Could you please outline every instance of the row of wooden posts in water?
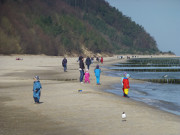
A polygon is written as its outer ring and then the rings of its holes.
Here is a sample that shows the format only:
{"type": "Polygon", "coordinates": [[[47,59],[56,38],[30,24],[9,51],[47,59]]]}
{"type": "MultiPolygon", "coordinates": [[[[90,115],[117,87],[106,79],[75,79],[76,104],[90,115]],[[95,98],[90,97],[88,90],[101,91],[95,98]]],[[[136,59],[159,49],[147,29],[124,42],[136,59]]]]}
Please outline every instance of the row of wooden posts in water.
{"type": "MultiPolygon", "coordinates": [[[[168,84],[180,84],[180,79],[143,79],[144,81],[154,82],[154,83],[168,83],[168,84]]],[[[141,79],[142,80],[142,79],[141,79]]]]}
{"type": "Polygon", "coordinates": [[[131,69],[133,68],[129,69],[128,68],[124,69],[114,69],[112,70],[121,71],[130,71],[143,72],[180,72],[180,68],[174,69],[131,69]]]}
{"type": "MultiPolygon", "coordinates": [[[[113,66],[123,67],[128,67],[126,68],[114,69],[112,70],[120,71],[124,71],[147,72],[180,72],[180,63],[180,59],[178,58],[155,58],[149,59],[140,58],[136,59],[129,59],[127,63],[123,63],[115,65],[113,66]],[[170,68],[134,68],[134,69],[131,67],[172,67],[170,68]],[[179,67],[179,68],[171,68],[173,67],[179,67]],[[130,67],[132,68],[127,68],[130,67]]],[[[152,82],[159,83],[178,84],[180,84],[180,79],[172,79],[164,77],[165,78],[157,79],[144,79],[142,80],[152,82]]]]}

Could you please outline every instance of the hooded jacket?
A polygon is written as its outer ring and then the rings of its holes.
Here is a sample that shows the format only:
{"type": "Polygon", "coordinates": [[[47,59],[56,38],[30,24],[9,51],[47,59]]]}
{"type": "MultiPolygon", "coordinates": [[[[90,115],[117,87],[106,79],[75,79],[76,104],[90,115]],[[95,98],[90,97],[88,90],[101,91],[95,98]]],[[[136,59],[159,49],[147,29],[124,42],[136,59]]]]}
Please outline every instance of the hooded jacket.
{"type": "Polygon", "coordinates": [[[39,99],[40,97],[40,90],[42,87],[40,81],[34,81],[33,88],[33,97],[35,97],[39,99]]]}
{"type": "Polygon", "coordinates": [[[101,70],[100,68],[99,70],[99,65],[97,65],[94,71],[95,75],[96,76],[100,76],[101,70]]]}

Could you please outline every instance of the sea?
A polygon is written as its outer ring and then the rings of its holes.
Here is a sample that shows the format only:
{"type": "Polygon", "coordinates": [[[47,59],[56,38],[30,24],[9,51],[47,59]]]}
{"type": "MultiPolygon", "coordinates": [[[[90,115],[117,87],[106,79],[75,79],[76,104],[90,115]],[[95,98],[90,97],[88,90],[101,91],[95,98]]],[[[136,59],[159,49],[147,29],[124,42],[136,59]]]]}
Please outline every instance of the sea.
{"type": "Polygon", "coordinates": [[[180,116],[180,58],[134,58],[129,60],[125,63],[118,63],[108,67],[102,67],[109,69],[108,71],[104,71],[104,73],[108,76],[112,76],[119,77],[119,83],[117,84],[113,84],[112,88],[105,91],[115,94],[119,96],[123,96],[122,86],[121,82],[121,78],[122,76],[125,72],[129,74],[132,79],[143,80],[144,82],[145,83],[138,82],[140,83],[131,83],[131,80],[130,82],[129,97],[132,99],[145,103],[149,105],[157,108],[180,116]]]}

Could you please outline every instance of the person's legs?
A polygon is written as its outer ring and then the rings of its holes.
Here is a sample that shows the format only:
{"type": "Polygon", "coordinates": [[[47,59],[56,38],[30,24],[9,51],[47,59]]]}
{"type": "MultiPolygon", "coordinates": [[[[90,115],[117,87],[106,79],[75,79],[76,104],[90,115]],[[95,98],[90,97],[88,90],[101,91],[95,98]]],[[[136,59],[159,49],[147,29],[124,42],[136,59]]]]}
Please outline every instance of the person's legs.
{"type": "Polygon", "coordinates": [[[96,83],[99,84],[100,84],[100,76],[96,76],[96,83]]]}
{"type": "Polygon", "coordinates": [[[128,97],[129,99],[128,93],[129,89],[124,89],[124,97],[128,97]]]}
{"type": "Polygon", "coordinates": [[[85,83],[88,83],[86,82],[90,83],[90,82],[89,78],[85,78],[85,83]]]}
{"type": "Polygon", "coordinates": [[[36,98],[34,96],[33,99],[34,97],[34,102],[36,102],[36,98]]]}
{"type": "Polygon", "coordinates": [[[37,97],[34,97],[34,101],[35,103],[39,103],[39,101],[37,97]]]}
{"type": "Polygon", "coordinates": [[[39,98],[36,99],[37,103],[39,103],[39,98]]]}
{"type": "Polygon", "coordinates": [[[84,82],[86,83],[88,81],[86,77],[85,76],[85,81],[84,82]]]}
{"type": "Polygon", "coordinates": [[[67,69],[67,65],[62,66],[64,67],[64,71],[65,73],[67,69]]]}
{"type": "Polygon", "coordinates": [[[83,82],[84,73],[83,70],[80,70],[80,82],[83,82]]]}
{"type": "Polygon", "coordinates": [[[124,88],[122,88],[123,92],[123,96],[125,97],[124,88]]]}
{"type": "Polygon", "coordinates": [[[84,70],[82,70],[82,81],[83,83],[84,75],[84,70]]]}
{"type": "Polygon", "coordinates": [[[89,77],[87,81],[90,83],[89,77]]]}
{"type": "Polygon", "coordinates": [[[65,73],[67,70],[67,65],[65,65],[65,73]]]}

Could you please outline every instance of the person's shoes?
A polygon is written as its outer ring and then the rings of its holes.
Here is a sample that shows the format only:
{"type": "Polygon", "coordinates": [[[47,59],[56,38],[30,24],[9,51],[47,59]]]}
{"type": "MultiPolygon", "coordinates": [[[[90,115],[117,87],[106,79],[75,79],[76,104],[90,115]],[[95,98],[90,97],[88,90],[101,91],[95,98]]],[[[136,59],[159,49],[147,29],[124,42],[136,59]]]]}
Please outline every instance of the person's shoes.
{"type": "Polygon", "coordinates": [[[80,83],[83,84],[83,82],[80,83]]]}

